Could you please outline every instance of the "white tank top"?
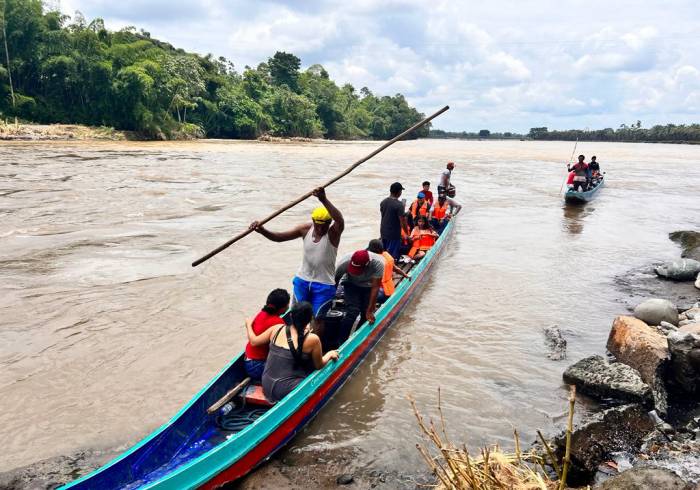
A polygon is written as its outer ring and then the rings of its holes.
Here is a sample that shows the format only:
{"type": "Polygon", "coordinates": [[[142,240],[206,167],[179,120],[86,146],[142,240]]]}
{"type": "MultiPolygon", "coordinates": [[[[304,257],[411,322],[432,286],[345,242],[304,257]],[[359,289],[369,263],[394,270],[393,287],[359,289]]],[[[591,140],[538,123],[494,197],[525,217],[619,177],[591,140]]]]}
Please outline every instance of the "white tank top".
{"type": "Polygon", "coordinates": [[[337,254],[337,247],[333,246],[330,241],[327,233],[317,242],[313,241],[313,225],[303,239],[303,257],[301,266],[297,274],[298,277],[306,281],[332,285],[335,285],[335,265],[337,254]]]}

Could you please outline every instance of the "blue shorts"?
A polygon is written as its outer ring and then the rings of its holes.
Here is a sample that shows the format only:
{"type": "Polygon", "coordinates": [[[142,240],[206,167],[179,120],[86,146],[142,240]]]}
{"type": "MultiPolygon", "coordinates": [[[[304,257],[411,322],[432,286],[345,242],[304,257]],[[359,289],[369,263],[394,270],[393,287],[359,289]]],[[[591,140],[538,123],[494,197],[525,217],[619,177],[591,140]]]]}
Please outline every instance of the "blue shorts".
{"type": "Polygon", "coordinates": [[[295,276],[293,279],[293,286],[294,302],[300,302],[306,301],[312,304],[314,317],[322,316],[329,309],[336,294],[336,286],[314,282],[307,281],[295,276]]]}
{"type": "Polygon", "coordinates": [[[384,249],[396,260],[398,261],[401,255],[400,251],[402,240],[400,239],[389,240],[387,239],[382,239],[384,249]]]}
{"type": "Polygon", "coordinates": [[[259,381],[261,380],[265,365],[265,361],[261,360],[254,360],[246,358],[244,360],[244,365],[246,372],[250,378],[254,381],[259,381]]]}

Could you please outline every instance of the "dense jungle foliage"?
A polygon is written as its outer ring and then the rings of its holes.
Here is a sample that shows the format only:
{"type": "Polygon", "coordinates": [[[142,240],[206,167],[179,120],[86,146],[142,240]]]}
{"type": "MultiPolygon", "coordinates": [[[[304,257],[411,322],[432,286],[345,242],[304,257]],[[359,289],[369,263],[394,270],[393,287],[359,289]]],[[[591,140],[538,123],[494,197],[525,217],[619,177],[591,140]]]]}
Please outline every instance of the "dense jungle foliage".
{"type": "MultiPolygon", "coordinates": [[[[40,0],[0,0],[3,45],[0,50],[0,117],[15,117],[39,123],[72,123],[109,126],[138,132],[146,137],[159,138],[187,135],[220,138],[255,138],[263,134],[296,137],[323,137],[335,139],[385,139],[393,137],[422,118],[422,114],[410,106],[402,95],[376,97],[366,86],[358,91],[351,85],[338,86],[320,64],[301,71],[301,59],[292,54],[280,51],[254,68],[246,67],[240,72],[225,58],[189,53],[153,38],[146,31],[127,28],[115,32],[107,29],[102,19],[86,20],[79,12],[72,18],[44,8],[40,0]]],[[[427,124],[412,136],[426,136],[429,129],[427,124]]]]}

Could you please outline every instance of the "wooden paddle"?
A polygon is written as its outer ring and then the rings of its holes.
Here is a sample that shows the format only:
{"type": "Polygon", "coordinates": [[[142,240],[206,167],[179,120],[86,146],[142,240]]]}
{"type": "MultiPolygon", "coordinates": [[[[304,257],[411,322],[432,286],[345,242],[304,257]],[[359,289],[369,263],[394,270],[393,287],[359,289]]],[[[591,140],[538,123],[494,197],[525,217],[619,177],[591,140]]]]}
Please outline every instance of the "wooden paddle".
{"type": "MultiPolygon", "coordinates": [[[[578,140],[578,138],[577,137],[574,148],[571,155],[569,162],[567,166],[567,171],[570,166],[573,160],[574,154],[575,154],[578,140]]],[[[560,188],[560,195],[562,191],[564,184],[567,180],[567,178],[569,174],[568,170],[567,172],[560,188]]]]}
{"type": "MultiPolygon", "coordinates": [[[[323,188],[327,187],[341,179],[363,163],[375,156],[393,144],[448,110],[450,106],[446,106],[438,111],[422,120],[400,134],[393,138],[371,153],[353,164],[341,173],[320,186],[323,188]]],[[[245,231],[235,236],[220,246],[193,262],[192,267],[199,265],[227,248],[236,242],[254,231],[250,228],[245,231]]],[[[262,226],[284,212],[305,200],[313,194],[313,189],[263,219],[258,221],[258,225],[262,226]]]]}
{"type": "Polygon", "coordinates": [[[210,415],[216,412],[240,392],[251,380],[250,376],[246,378],[229,391],[226,394],[210,407],[207,409],[207,413],[210,415]]]}

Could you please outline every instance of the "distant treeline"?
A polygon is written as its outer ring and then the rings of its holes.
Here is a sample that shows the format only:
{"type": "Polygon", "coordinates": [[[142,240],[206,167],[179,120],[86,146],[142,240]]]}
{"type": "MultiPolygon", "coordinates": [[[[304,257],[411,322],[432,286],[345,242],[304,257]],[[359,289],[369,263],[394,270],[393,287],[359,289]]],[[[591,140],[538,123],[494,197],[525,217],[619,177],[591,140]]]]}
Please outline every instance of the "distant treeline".
{"type": "Polygon", "coordinates": [[[524,135],[511,132],[502,132],[504,133],[495,132],[485,129],[478,132],[468,132],[464,131],[460,132],[452,132],[436,129],[430,129],[428,136],[429,138],[448,139],[520,139],[524,138],[524,135]]]}
{"type": "MultiPolygon", "coordinates": [[[[43,11],[41,0],[4,0],[2,14],[3,45],[0,49],[0,117],[15,117],[41,123],[72,123],[110,126],[124,130],[132,130],[154,138],[186,134],[224,138],[255,138],[263,134],[297,137],[324,137],[338,139],[389,139],[421,119],[423,115],[409,105],[402,95],[376,97],[366,86],[358,92],[350,83],[339,87],[320,64],[300,72],[301,60],[291,53],[279,52],[254,68],[247,67],[239,73],[228,59],[189,53],[152,38],[148,32],[130,27],[115,32],[107,30],[102,19],[88,21],[78,12],[73,19],[55,11],[43,11]]],[[[427,136],[429,128],[425,125],[414,137],[427,136]]]]}
{"type": "Polygon", "coordinates": [[[640,127],[642,122],[638,121],[634,124],[629,126],[623,124],[617,129],[607,128],[599,130],[578,130],[550,131],[545,127],[531,128],[528,137],[537,140],[567,140],[624,142],[661,142],[684,143],[700,143],[700,124],[680,125],[671,124],[663,125],[656,125],[648,129],[640,127]]]}
{"type": "Polygon", "coordinates": [[[641,127],[641,121],[629,126],[623,124],[617,129],[607,128],[599,130],[550,130],[546,127],[531,128],[527,135],[510,132],[501,133],[484,130],[477,132],[451,132],[435,129],[430,130],[428,137],[433,138],[462,139],[517,139],[573,141],[577,139],[581,141],[635,142],[700,143],[700,124],[680,125],[669,124],[665,125],[657,125],[647,129],[641,127]]]}

